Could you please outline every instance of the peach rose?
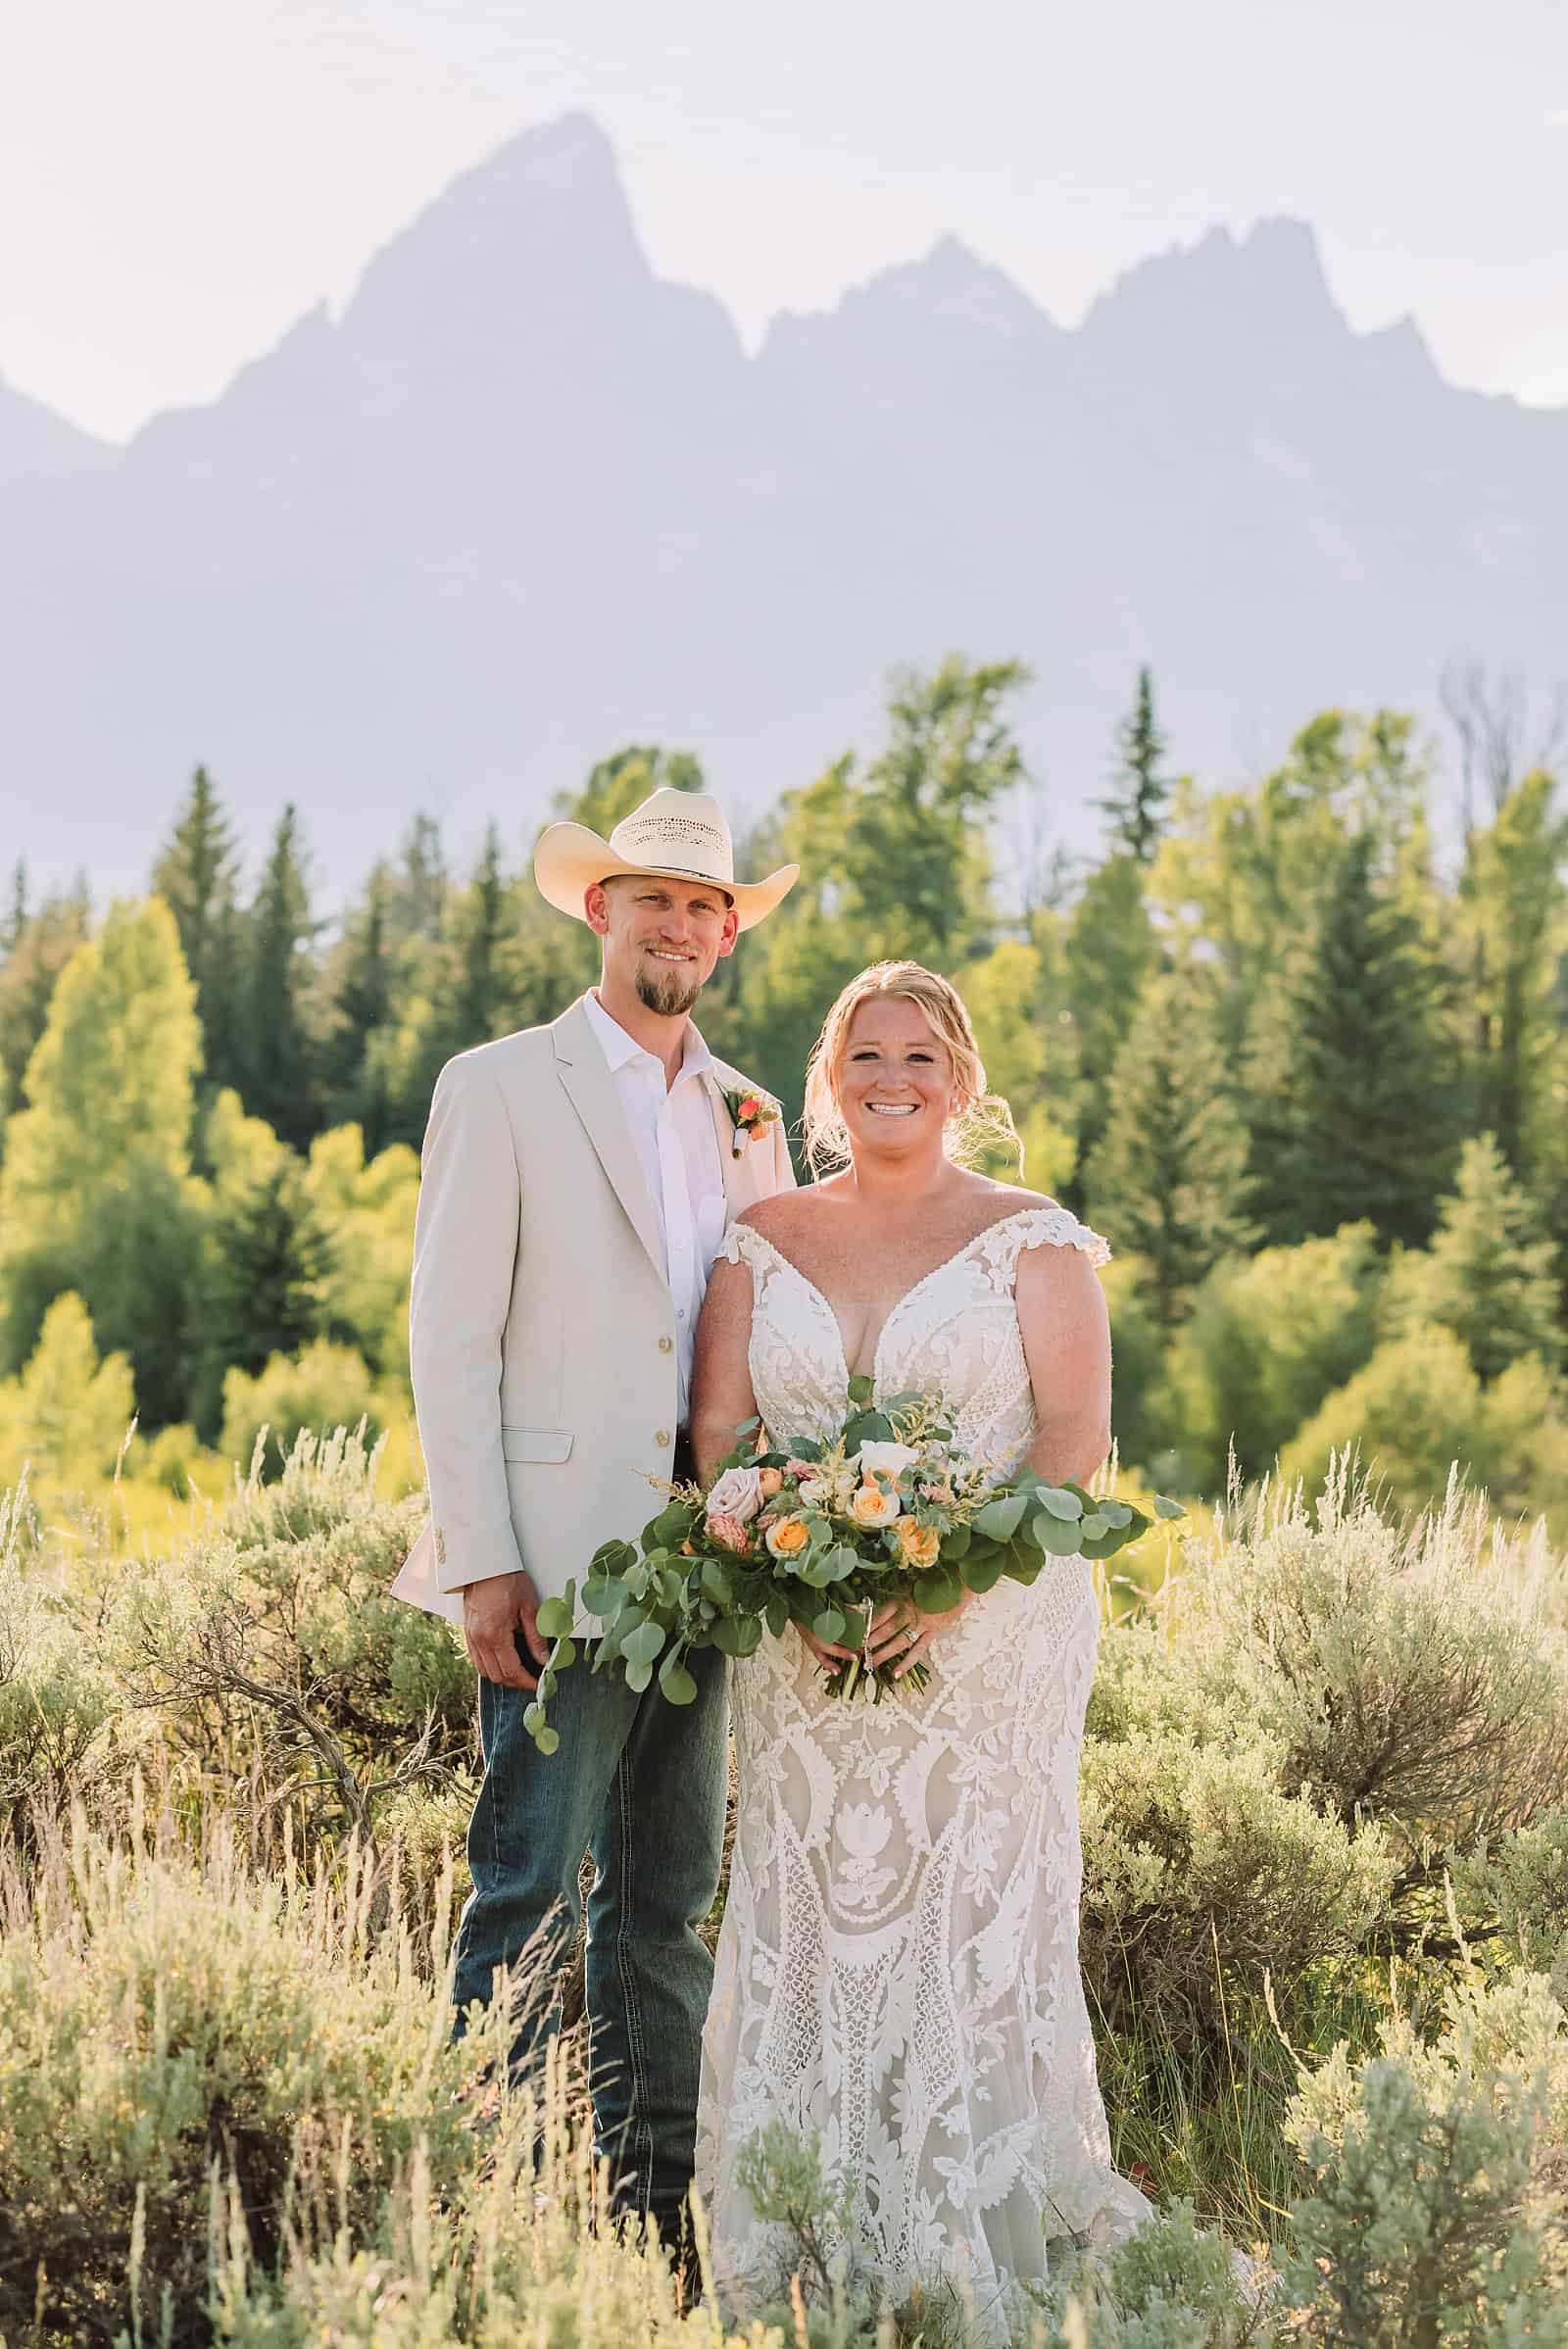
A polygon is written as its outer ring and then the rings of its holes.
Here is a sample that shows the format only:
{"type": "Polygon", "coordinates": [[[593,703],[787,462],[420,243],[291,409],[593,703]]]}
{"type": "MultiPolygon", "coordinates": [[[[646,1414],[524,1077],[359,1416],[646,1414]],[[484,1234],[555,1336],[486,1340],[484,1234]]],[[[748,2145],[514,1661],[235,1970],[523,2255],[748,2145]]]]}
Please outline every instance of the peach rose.
{"type": "Polygon", "coordinates": [[[720,1546],[738,1555],[747,1555],[752,1547],[752,1538],[746,1526],[733,1516],[723,1515],[710,1515],[706,1522],[706,1530],[710,1538],[720,1546]]]}
{"type": "Polygon", "coordinates": [[[777,1496],[782,1490],[783,1481],[783,1473],[775,1468],[767,1467],[758,1471],[760,1493],[764,1501],[777,1496]]]}
{"type": "Polygon", "coordinates": [[[775,1557],[786,1561],[796,1559],[805,1553],[809,1544],[809,1533],[804,1521],[798,1516],[786,1516],[769,1525],[764,1537],[767,1549],[775,1557]]]}
{"type": "Polygon", "coordinates": [[[912,1569],[923,1570],[935,1566],[938,1560],[941,1537],[937,1528],[920,1524],[912,1517],[906,1515],[899,1518],[894,1529],[898,1542],[898,1558],[900,1563],[912,1569]]]}
{"type": "Polygon", "coordinates": [[[850,1498],[849,1513],[857,1525],[867,1530],[891,1525],[900,1517],[902,1504],[896,1492],[887,1491],[873,1481],[867,1481],[858,1487],[850,1498]]]}

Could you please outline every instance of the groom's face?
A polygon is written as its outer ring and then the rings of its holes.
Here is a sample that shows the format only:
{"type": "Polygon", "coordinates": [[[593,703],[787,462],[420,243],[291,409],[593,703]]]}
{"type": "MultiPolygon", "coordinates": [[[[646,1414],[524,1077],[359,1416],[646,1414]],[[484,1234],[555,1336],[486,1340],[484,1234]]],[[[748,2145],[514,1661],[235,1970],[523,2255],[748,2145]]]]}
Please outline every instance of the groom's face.
{"type": "Polygon", "coordinates": [[[689,1011],[719,959],[733,952],[738,926],[736,911],[718,889],[666,879],[620,875],[587,892],[586,907],[589,921],[602,937],[605,978],[616,992],[629,989],[647,1008],[670,1018],[689,1011]]]}

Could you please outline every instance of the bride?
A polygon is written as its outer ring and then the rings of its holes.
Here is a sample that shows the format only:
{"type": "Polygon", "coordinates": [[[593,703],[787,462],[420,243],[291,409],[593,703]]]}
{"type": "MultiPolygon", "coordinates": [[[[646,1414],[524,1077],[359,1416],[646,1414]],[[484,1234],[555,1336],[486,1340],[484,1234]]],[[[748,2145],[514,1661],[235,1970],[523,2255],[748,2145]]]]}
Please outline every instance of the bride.
{"type": "MultiPolygon", "coordinates": [[[[1051,1556],[1032,1590],[1007,1582],[941,1616],[884,1605],[869,1628],[870,1659],[928,1660],[928,1685],[873,1704],[827,1697],[822,1675],[844,1652],[793,1628],[733,1667],[738,1822],[703,2052],[696,2166],[719,2281],[731,2296],[775,2278],[780,2251],[737,2177],[741,2149],[774,2119],[819,2141],[823,2166],[852,2181],[859,2251],[891,2303],[944,2280],[1003,2325],[1012,2285],[1045,2276],[1053,2237],[1105,2245],[1134,2229],[1150,2206],[1113,2169],[1077,1956],[1079,1746],[1097,1646],[1098,1604],[1085,1561],[1051,1556]]],[[[808,1064],[805,1126],[811,1164],[843,1160],[842,1172],[756,1205],[730,1232],[710,1283],[698,1342],[692,1440],[705,1483],[755,1411],[775,1442],[837,1435],[852,1374],[871,1376],[878,1398],[914,1389],[952,1405],[957,1444],[1005,1478],[1026,1459],[1049,1479],[1087,1479],[1108,1452],[1109,1339],[1096,1265],[1107,1247],[1061,1206],[965,1169],[964,1141],[1008,1116],[986,1084],[965,1007],[949,982],[911,962],[888,962],[851,981],[831,1010],[808,1064]]]]}

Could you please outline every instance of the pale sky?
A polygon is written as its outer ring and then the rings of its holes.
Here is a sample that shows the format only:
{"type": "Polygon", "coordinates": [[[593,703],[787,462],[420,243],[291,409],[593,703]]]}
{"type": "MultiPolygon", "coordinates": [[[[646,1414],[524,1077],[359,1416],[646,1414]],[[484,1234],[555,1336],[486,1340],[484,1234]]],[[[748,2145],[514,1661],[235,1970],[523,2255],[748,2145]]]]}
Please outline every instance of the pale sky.
{"type": "Polygon", "coordinates": [[[1223,225],[1288,213],[1315,226],[1333,292],[1359,330],[1412,311],[1449,379],[1543,404],[1568,404],[1568,6],[1548,0],[798,0],[773,10],[714,0],[12,0],[0,28],[0,377],[95,432],[122,439],[161,407],[206,401],[319,299],[340,307],[369,257],[450,179],[520,128],[585,107],[615,144],[641,236],[659,273],[716,293],[753,346],[774,311],[830,307],[846,288],[956,232],[1068,324],[1131,263],[1223,225]]]}

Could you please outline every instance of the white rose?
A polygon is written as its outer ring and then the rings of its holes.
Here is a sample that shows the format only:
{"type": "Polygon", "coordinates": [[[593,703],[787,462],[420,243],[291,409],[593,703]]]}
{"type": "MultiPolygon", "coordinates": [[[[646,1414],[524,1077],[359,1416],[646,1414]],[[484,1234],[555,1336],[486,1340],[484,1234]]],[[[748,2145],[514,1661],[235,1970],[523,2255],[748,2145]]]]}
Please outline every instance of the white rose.
{"type": "Polygon", "coordinates": [[[742,1466],[729,1469],[716,1481],[708,1496],[707,1514],[710,1519],[727,1517],[745,1525],[757,1516],[761,1504],[760,1474],[759,1468],[742,1466]]]}
{"type": "Polygon", "coordinates": [[[903,1470],[915,1462],[921,1456],[915,1449],[898,1443],[867,1441],[860,1445],[858,1456],[860,1474],[867,1477],[881,1472],[896,1480],[903,1470]]]}

